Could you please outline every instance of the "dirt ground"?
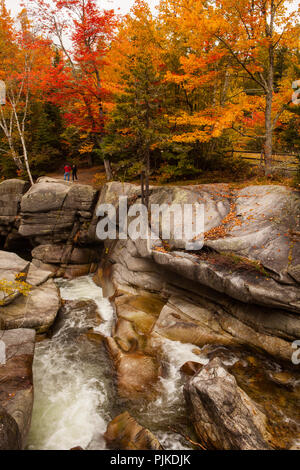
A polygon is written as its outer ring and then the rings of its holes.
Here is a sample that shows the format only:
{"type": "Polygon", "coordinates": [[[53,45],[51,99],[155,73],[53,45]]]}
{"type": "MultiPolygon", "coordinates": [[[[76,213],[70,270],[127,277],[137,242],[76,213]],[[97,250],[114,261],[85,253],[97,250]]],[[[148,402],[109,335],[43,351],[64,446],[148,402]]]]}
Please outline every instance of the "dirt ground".
{"type": "MultiPolygon", "coordinates": [[[[102,166],[94,166],[96,167],[88,168],[78,168],[77,176],[78,178],[78,183],[94,185],[94,179],[96,174],[101,175],[101,179],[103,174],[103,178],[105,181],[105,174],[104,167],[102,166]]],[[[46,176],[63,180],[64,178],[64,174],[63,169],[62,171],[58,173],[59,172],[50,173],[46,176]]],[[[72,177],[70,177],[70,180],[72,180],[72,177]]]]}
{"type": "MultiPolygon", "coordinates": [[[[268,178],[264,176],[255,176],[253,177],[235,181],[231,174],[231,176],[219,171],[210,172],[204,172],[203,175],[199,175],[197,179],[193,180],[182,180],[170,182],[162,182],[155,178],[150,178],[150,184],[153,185],[180,186],[212,183],[229,183],[232,187],[241,188],[250,184],[257,185],[263,185],[276,184],[285,186],[296,187],[293,178],[286,178],[282,177],[276,178],[268,178]]],[[[104,166],[99,165],[89,168],[78,168],[78,183],[91,185],[98,189],[103,184],[107,181],[104,166]]],[[[63,180],[64,178],[64,173],[62,168],[61,171],[47,174],[47,176],[63,180]]],[[[140,183],[138,179],[129,182],[136,184],[140,183]]],[[[296,186],[299,190],[300,185],[296,186]]]]}

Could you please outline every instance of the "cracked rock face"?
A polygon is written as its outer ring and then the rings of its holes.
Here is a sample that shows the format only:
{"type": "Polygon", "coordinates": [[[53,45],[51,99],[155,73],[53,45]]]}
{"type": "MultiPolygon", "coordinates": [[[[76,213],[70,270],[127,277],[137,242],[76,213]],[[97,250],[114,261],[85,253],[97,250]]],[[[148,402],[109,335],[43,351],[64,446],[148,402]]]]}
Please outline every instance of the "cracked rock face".
{"type": "Polygon", "coordinates": [[[0,234],[4,235],[8,235],[13,228],[17,226],[17,217],[19,213],[21,200],[23,195],[28,188],[28,184],[24,181],[16,179],[10,179],[12,180],[7,180],[0,183],[0,234]]]}
{"type": "Polygon", "coordinates": [[[233,375],[229,374],[223,366],[219,358],[215,358],[188,382],[185,387],[185,394],[188,406],[192,412],[192,420],[199,439],[212,449],[227,450],[265,450],[270,449],[270,437],[266,429],[266,417],[243,390],[239,388],[233,375]]]}
{"type": "MultiPolygon", "coordinates": [[[[300,312],[300,292],[298,283],[300,260],[300,196],[299,192],[278,186],[252,186],[231,193],[222,185],[216,185],[215,190],[208,192],[207,185],[182,190],[185,202],[198,202],[205,205],[205,230],[207,235],[203,246],[214,251],[206,256],[201,256],[201,252],[196,255],[191,252],[169,252],[153,251],[153,257],[156,263],[183,276],[219,291],[243,302],[263,305],[286,309],[290,311],[300,312]],[[227,223],[218,231],[221,219],[220,214],[229,213],[228,201],[231,201],[232,221],[227,223]],[[222,211],[216,209],[222,204],[222,211]]],[[[177,193],[181,188],[172,188],[166,197],[163,189],[159,203],[165,201],[171,203],[178,199],[177,193]]],[[[155,190],[160,194],[159,189],[155,190]]]]}
{"type": "Polygon", "coordinates": [[[265,267],[277,275],[279,279],[287,282],[292,282],[288,275],[288,271],[294,267],[299,266],[300,262],[299,236],[293,237],[293,233],[298,232],[300,228],[300,193],[281,186],[251,186],[239,191],[235,194],[236,214],[241,223],[233,226],[224,239],[208,241],[207,245],[219,251],[231,251],[258,261],[265,267]]]}
{"type": "Polygon", "coordinates": [[[54,322],[60,306],[60,298],[58,289],[52,278],[52,272],[37,268],[31,263],[24,260],[14,253],[0,251],[0,279],[5,281],[14,282],[17,276],[22,275],[22,280],[31,286],[27,297],[20,294],[17,289],[10,296],[1,291],[0,320],[1,329],[29,328],[33,328],[39,333],[46,332],[54,322]]]}
{"type": "Polygon", "coordinates": [[[85,275],[95,271],[101,250],[95,238],[89,236],[90,227],[93,217],[98,192],[90,186],[79,184],[74,185],[60,180],[44,177],[38,180],[22,198],[21,202],[20,223],[18,235],[29,240],[34,247],[32,254],[35,265],[43,269],[52,271],[59,277],[63,276],[69,278],[85,275]]]}
{"type": "MultiPolygon", "coordinates": [[[[292,342],[300,336],[299,314],[300,308],[300,291],[298,281],[299,250],[300,242],[296,235],[299,224],[299,192],[276,186],[259,186],[230,191],[227,185],[201,185],[179,188],[156,187],[151,189],[150,202],[167,205],[173,202],[180,204],[195,202],[204,203],[207,234],[203,250],[194,253],[190,251],[180,251],[170,243],[169,249],[164,249],[161,239],[151,246],[144,240],[118,240],[105,242],[106,254],[101,277],[105,294],[111,296],[123,291],[132,292],[138,289],[159,293],[169,299],[154,327],[155,331],[171,339],[187,342],[202,345],[206,343],[241,344],[253,346],[290,362],[293,353],[292,342]],[[273,256],[265,264],[266,246],[273,256]],[[221,223],[230,213],[234,215],[226,224],[221,223]]],[[[135,195],[138,203],[138,188],[127,184],[124,189],[120,182],[105,186],[100,198],[103,203],[110,202],[118,206],[118,195],[135,195]]]]}
{"type": "Polygon", "coordinates": [[[14,418],[5,411],[5,409],[0,406],[0,450],[21,450],[22,446],[21,442],[21,438],[18,426],[14,418]]]}
{"type": "Polygon", "coordinates": [[[54,243],[60,241],[66,241],[71,233],[76,220],[81,221],[81,218],[86,220],[88,214],[91,220],[92,217],[97,191],[90,186],[86,185],[72,185],[62,181],[49,178],[40,178],[23,197],[21,203],[21,224],[19,230],[20,235],[33,238],[38,242],[44,240],[43,244],[50,240],[54,243]],[[84,217],[80,214],[83,213],[84,217]]]}
{"type": "Polygon", "coordinates": [[[0,366],[0,449],[15,449],[24,448],[31,423],[31,419],[33,402],[33,390],[32,367],[35,339],[35,331],[31,329],[25,329],[21,328],[16,330],[0,331],[0,338],[5,347],[5,361],[0,366]],[[5,409],[5,413],[1,413],[1,409],[5,409]]]}

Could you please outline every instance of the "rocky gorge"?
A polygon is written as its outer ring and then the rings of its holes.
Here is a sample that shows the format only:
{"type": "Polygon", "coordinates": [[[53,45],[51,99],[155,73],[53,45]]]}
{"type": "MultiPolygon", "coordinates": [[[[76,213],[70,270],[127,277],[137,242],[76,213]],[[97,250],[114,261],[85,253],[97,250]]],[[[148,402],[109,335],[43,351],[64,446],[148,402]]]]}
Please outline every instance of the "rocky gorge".
{"type": "Polygon", "coordinates": [[[200,203],[204,205],[205,235],[202,249],[191,251],[184,250],[186,239],[178,240],[172,232],[168,239],[146,240],[121,239],[101,241],[96,236],[97,210],[101,204],[112,204],[119,213],[119,196],[127,196],[129,204],[141,201],[140,187],[127,183],[113,182],[105,184],[99,191],[88,185],[73,184],[43,176],[30,188],[22,180],[7,180],[0,184],[0,280],[13,281],[18,275],[31,289],[26,297],[17,292],[1,298],[0,315],[0,345],[4,343],[5,355],[0,362],[0,449],[20,449],[25,447],[30,425],[33,402],[32,364],[36,339],[41,341],[53,333],[64,308],[75,311],[77,307],[62,299],[56,278],[70,280],[90,275],[112,305],[114,318],[108,332],[86,331],[90,341],[103,343],[113,365],[113,388],[118,404],[109,416],[104,435],[108,447],[130,449],[159,449],[168,445],[159,441],[156,431],[141,414],[130,416],[130,402],[153,403],[160,394],[160,387],[168,372],[164,354],[165,345],[183,344],[191,348],[191,360],[181,364],[182,404],[189,422],[184,433],[196,449],[286,449],[298,447],[300,426],[299,407],[300,377],[296,348],[300,337],[300,192],[281,186],[250,186],[238,189],[223,184],[215,185],[151,187],[150,203],[162,206],[162,219],[167,216],[168,205],[200,203]]]}

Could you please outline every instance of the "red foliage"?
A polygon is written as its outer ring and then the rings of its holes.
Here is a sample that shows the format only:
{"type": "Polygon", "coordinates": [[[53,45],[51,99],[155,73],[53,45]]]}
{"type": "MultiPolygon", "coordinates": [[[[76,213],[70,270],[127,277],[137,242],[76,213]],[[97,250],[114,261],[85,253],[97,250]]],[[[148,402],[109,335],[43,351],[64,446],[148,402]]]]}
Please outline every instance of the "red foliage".
{"type": "Polygon", "coordinates": [[[103,132],[104,123],[103,102],[109,93],[102,87],[101,73],[106,64],[105,58],[117,23],[117,18],[113,11],[100,11],[95,0],[52,0],[51,5],[43,0],[30,0],[33,6],[32,13],[38,17],[44,31],[58,39],[61,51],[59,60],[49,72],[47,79],[44,83],[44,89],[49,95],[51,100],[65,109],[65,117],[68,122],[89,133],[99,134],[103,132]],[[66,48],[69,40],[72,45],[72,53],[66,48]]]}

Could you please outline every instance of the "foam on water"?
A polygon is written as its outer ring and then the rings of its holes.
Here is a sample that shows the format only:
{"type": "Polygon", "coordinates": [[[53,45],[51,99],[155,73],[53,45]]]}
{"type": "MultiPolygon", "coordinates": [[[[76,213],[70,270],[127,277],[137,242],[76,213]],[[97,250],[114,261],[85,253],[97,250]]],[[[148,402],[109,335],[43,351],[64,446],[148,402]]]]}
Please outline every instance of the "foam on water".
{"type": "Polygon", "coordinates": [[[98,308],[98,311],[103,321],[104,322],[94,330],[100,332],[106,336],[111,336],[111,331],[113,320],[113,309],[109,300],[103,297],[102,289],[94,283],[91,276],[85,276],[69,281],[58,280],[58,282],[62,299],[67,300],[93,300],[96,304],[98,308]]]}
{"type": "Polygon", "coordinates": [[[180,435],[169,429],[173,422],[175,428],[179,430],[181,421],[186,421],[186,411],[183,390],[184,383],[180,369],[183,364],[188,361],[193,361],[204,365],[208,363],[209,359],[204,355],[194,353],[196,346],[191,344],[182,343],[178,341],[174,341],[161,337],[156,337],[154,344],[161,352],[161,359],[164,370],[164,376],[160,378],[158,386],[158,397],[152,402],[143,404],[137,409],[133,404],[133,413],[136,417],[138,421],[143,422],[144,426],[149,427],[154,433],[164,448],[170,450],[182,450],[191,449],[191,445],[180,435]],[[177,424],[175,423],[179,423],[179,429],[177,424]]]}
{"type": "Polygon", "coordinates": [[[187,362],[191,361],[199,363],[203,365],[207,364],[210,360],[204,355],[202,356],[194,353],[196,348],[195,345],[187,343],[182,343],[178,341],[173,341],[166,338],[161,340],[161,347],[163,355],[163,361],[164,361],[168,371],[167,376],[161,378],[165,398],[169,401],[178,401],[179,389],[182,389],[180,368],[187,362]]]}
{"type": "MultiPolygon", "coordinates": [[[[104,349],[83,338],[85,330],[95,326],[83,307],[78,309],[67,304],[65,316],[59,322],[58,329],[51,339],[37,343],[33,367],[35,394],[33,416],[27,449],[68,449],[78,446],[88,449],[106,449],[103,435],[109,422],[116,414],[116,410],[122,412],[126,409],[144,426],[152,430],[165,449],[190,449],[191,445],[181,436],[169,429],[169,426],[186,420],[185,400],[183,394],[183,383],[180,368],[186,361],[193,361],[205,364],[209,361],[205,355],[194,354],[196,347],[191,344],[185,344],[159,337],[156,340],[165,372],[158,385],[158,396],[152,402],[140,401],[129,401],[120,405],[116,396],[113,384],[111,366],[104,349]]],[[[111,335],[111,327],[113,320],[113,309],[108,300],[102,298],[102,290],[95,285],[90,275],[69,281],[61,280],[57,281],[60,288],[61,295],[64,300],[93,300],[97,305],[99,313],[104,321],[97,330],[107,335],[111,335]]]]}
{"type": "MultiPolygon", "coordinates": [[[[80,336],[83,331],[92,326],[84,311],[68,311],[66,306],[68,314],[63,320],[59,330],[48,340],[37,343],[33,367],[35,396],[32,422],[27,449],[63,450],[78,446],[85,448],[105,449],[105,444],[103,438],[103,434],[110,419],[107,376],[104,374],[107,367],[107,359],[104,353],[100,351],[90,342],[82,340],[80,336]]],[[[110,321],[109,314],[113,310],[108,308],[107,301],[101,303],[102,290],[95,285],[90,277],[84,277],[73,281],[60,281],[62,298],[66,300],[83,300],[92,299],[96,302],[102,317],[110,321]]]]}

